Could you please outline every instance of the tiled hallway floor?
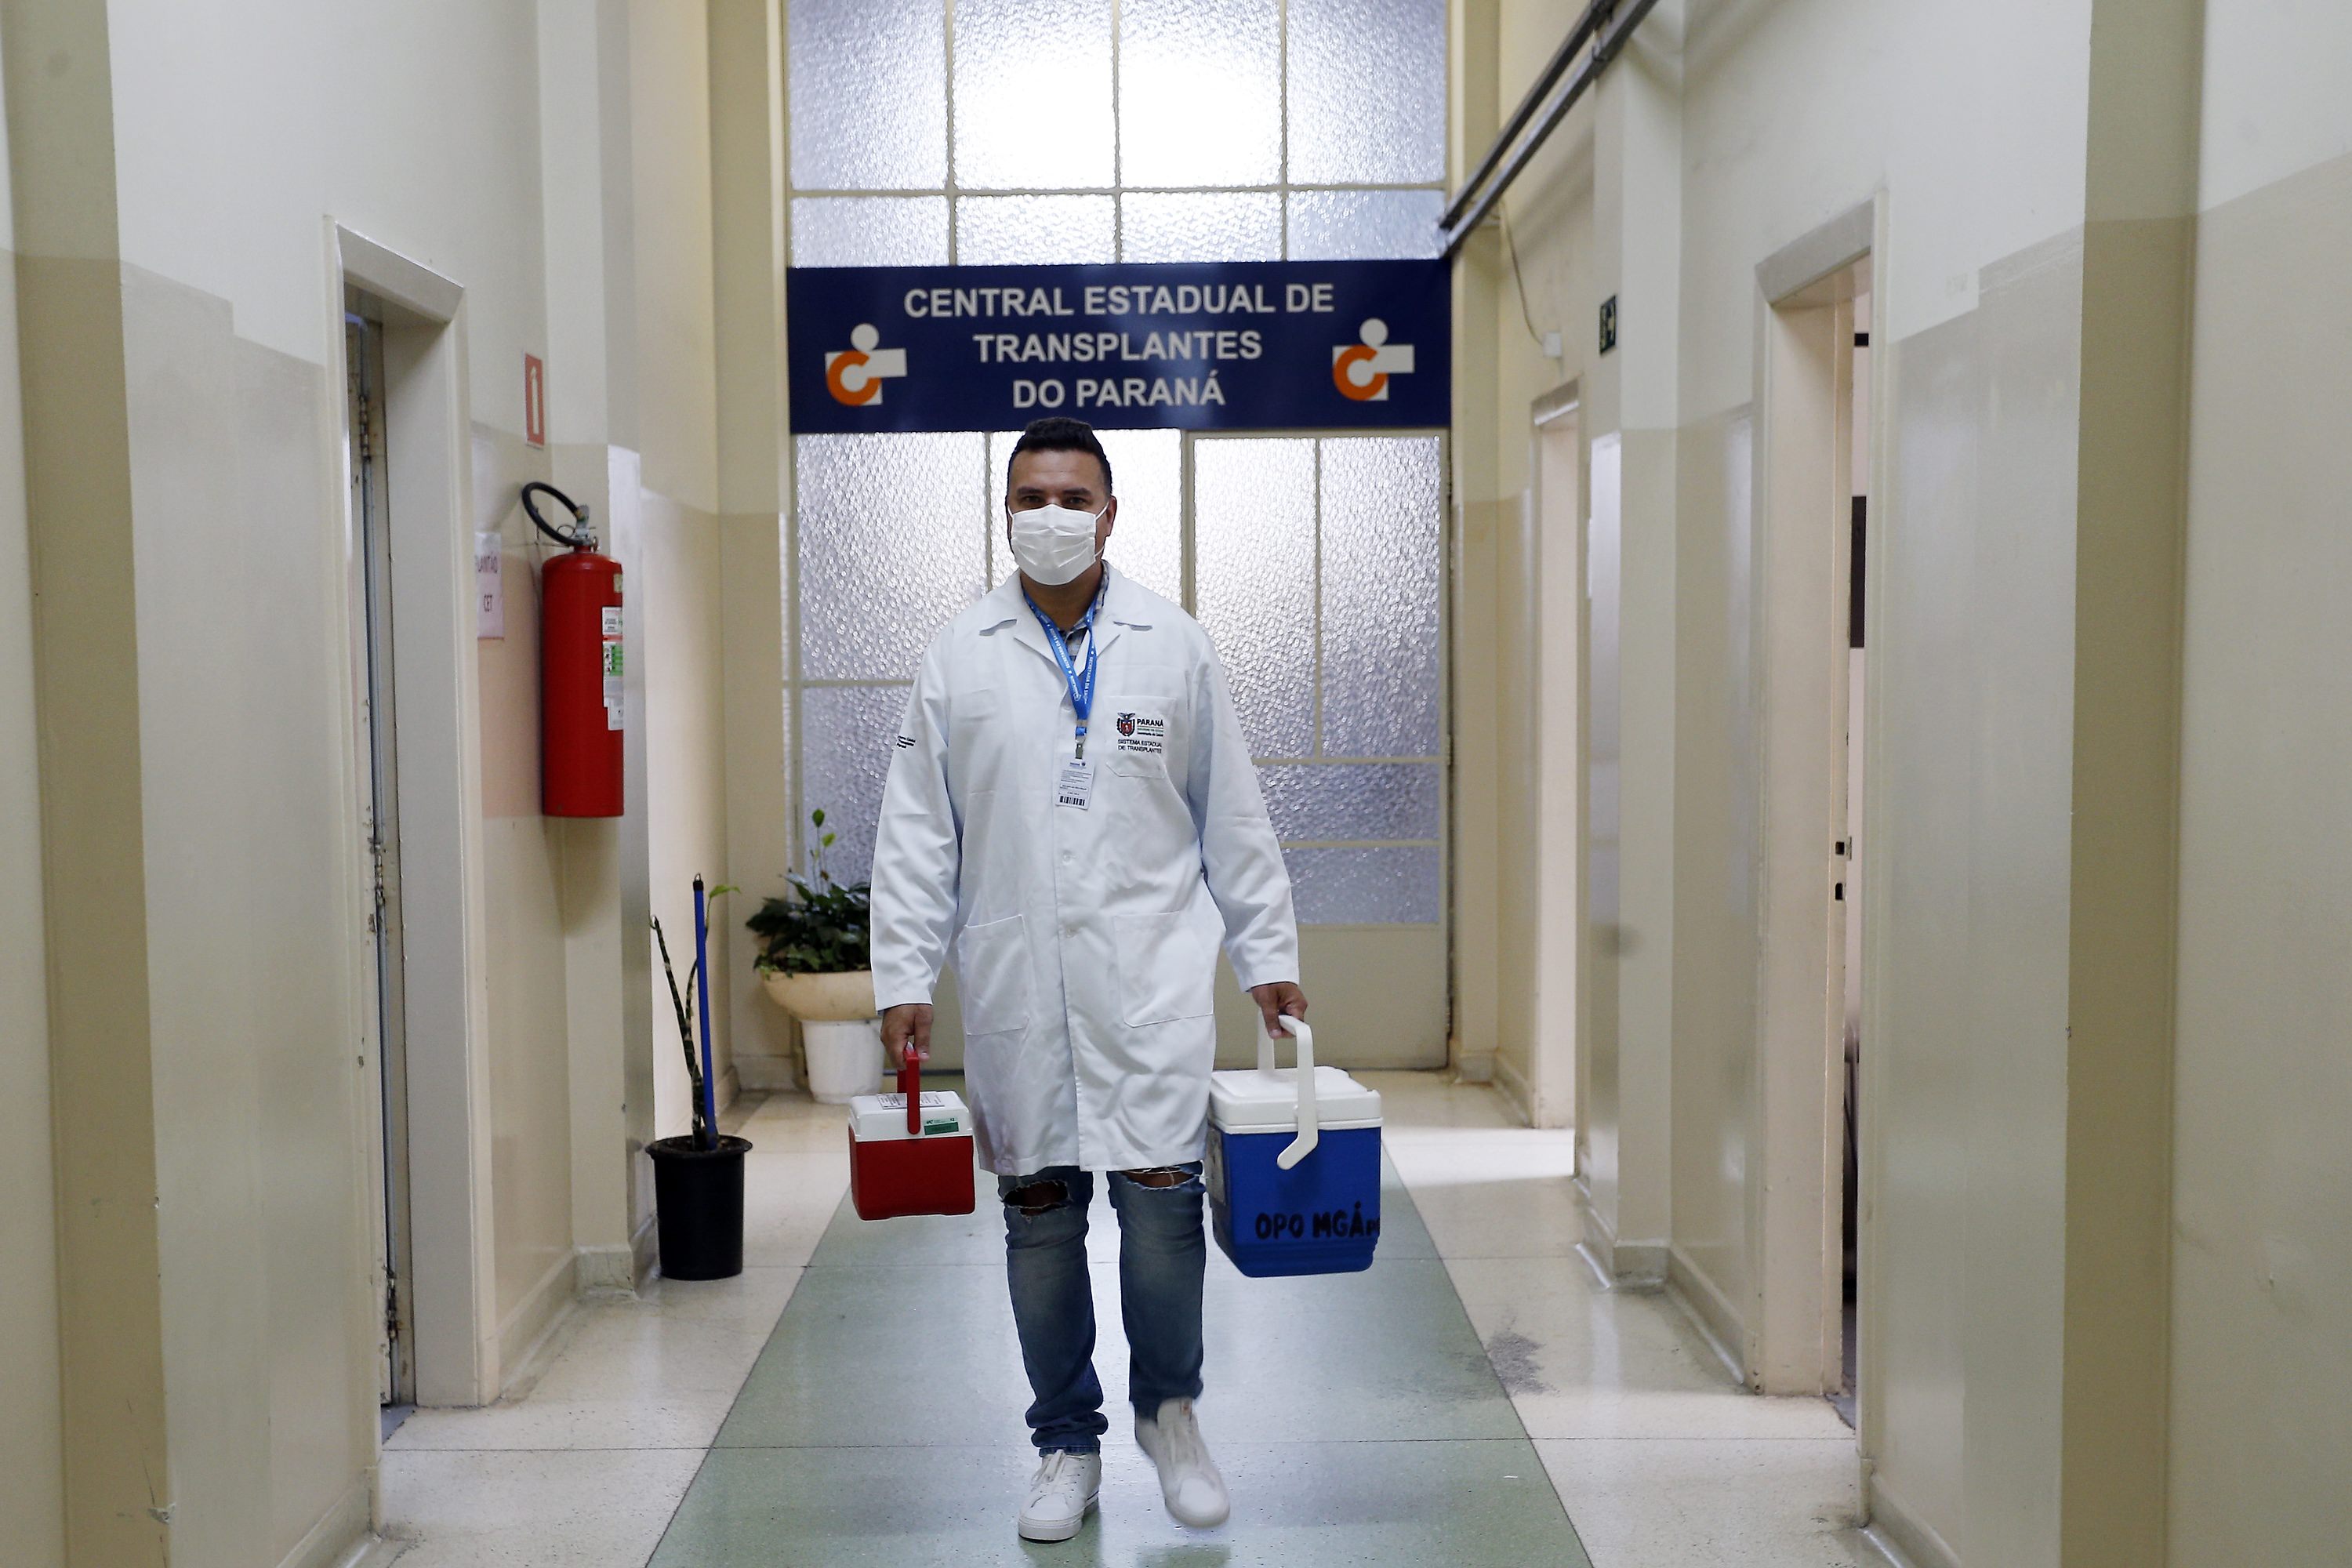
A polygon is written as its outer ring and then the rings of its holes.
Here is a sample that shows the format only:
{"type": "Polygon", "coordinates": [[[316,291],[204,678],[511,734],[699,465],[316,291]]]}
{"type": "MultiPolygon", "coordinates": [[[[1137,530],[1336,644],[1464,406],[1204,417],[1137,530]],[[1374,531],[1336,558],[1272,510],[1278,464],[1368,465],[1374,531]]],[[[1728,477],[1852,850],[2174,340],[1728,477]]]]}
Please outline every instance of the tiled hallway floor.
{"type": "Polygon", "coordinates": [[[1097,1564],[1580,1564],[1578,1533],[1597,1568],[1801,1568],[1870,1561],[1851,1528],[1855,1466],[1851,1437],[1823,1401],[1758,1400],[1736,1389],[1663,1298],[1601,1291],[1577,1253],[1568,1134],[1519,1129],[1493,1092],[1423,1074],[1373,1074],[1386,1100],[1392,1174],[1378,1262],[1367,1274],[1285,1281],[1244,1280],[1212,1248],[1203,1429],[1234,1484],[1235,1519],[1216,1532],[1185,1532],[1168,1520],[1122,1414],[1125,1358],[1116,1304],[1116,1220],[1098,1198],[1091,1243],[1098,1268],[1099,1366],[1112,1406],[1100,1520],[1065,1546],[1022,1546],[1010,1522],[1028,1466],[1019,1414],[1027,1401],[1003,1290],[999,1223],[989,1201],[971,1217],[863,1226],[842,1205],[847,1169],[838,1110],[782,1095],[752,1109],[746,1274],[723,1283],[656,1282],[642,1300],[584,1304],[509,1399],[486,1411],[419,1411],[391,1438],[383,1458],[387,1529],[410,1542],[401,1568],[507,1564],[534,1568],[1027,1562],[1097,1564]]]}

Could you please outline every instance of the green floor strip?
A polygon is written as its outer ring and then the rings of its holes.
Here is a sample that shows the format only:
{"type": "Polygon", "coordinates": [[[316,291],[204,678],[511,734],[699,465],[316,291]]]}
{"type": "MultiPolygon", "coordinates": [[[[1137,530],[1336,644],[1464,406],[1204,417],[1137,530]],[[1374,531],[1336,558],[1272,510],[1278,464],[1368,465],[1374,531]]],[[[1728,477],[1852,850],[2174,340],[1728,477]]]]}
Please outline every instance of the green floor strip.
{"type": "Polygon", "coordinates": [[[1033,1462],[1021,1416],[1028,1402],[1004,1283],[1001,1218],[989,1190],[974,1216],[861,1223],[844,1201],[671,1524],[651,1568],[739,1568],[750,1564],[982,1568],[982,1564],[1204,1565],[1449,1564],[1449,1568],[1589,1568],[1589,1561],[1392,1165],[1384,1170],[1382,1237],[1374,1268],[1360,1274],[1275,1280],[1244,1279],[1212,1245],[1206,1296],[1206,1379],[1202,1427],[1230,1481],[1234,1515],[1216,1531],[1189,1531],[1166,1517],[1150,1464],[1134,1447],[1123,1396],[1127,1353],[1118,1307],[1116,1215],[1098,1193],[1090,1234],[1098,1321],[1097,1360],[1110,1415],[1100,1510],[1076,1540],[1048,1546],[1018,1542],[1013,1520],[1033,1462]]]}

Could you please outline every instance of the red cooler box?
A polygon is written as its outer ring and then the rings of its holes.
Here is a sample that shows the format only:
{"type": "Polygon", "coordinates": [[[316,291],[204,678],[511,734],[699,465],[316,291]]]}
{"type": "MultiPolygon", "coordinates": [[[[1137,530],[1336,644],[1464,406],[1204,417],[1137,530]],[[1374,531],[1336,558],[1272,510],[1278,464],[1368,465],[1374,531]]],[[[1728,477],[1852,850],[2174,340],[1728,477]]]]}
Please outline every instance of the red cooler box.
{"type": "Polygon", "coordinates": [[[919,1089],[919,1064],[909,1058],[899,1070],[898,1093],[860,1095],[849,1101],[850,1193],[858,1215],[866,1220],[924,1215],[964,1215],[975,1211],[975,1150],[970,1111],[957,1093],[919,1089]]]}

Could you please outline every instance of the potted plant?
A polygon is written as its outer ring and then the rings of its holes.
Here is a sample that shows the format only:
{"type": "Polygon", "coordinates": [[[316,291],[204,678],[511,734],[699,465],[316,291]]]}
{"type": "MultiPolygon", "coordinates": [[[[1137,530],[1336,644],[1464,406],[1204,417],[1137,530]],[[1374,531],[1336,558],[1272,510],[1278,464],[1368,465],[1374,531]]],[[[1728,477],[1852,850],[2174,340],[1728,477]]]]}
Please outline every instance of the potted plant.
{"type": "Polygon", "coordinates": [[[789,873],[790,897],[770,897],[746,924],[760,940],[761,951],[756,963],[767,992],[802,1024],[810,1092],[823,1103],[843,1103],[858,1094],[875,1092],[881,1083],[883,1057],[870,963],[870,895],[868,883],[837,884],[824,865],[836,835],[824,829],[825,813],[820,807],[810,814],[817,837],[810,850],[810,876],[789,873]]]}
{"type": "Polygon", "coordinates": [[[655,1140],[646,1149],[654,1163],[660,1267],[665,1277],[675,1279],[712,1279],[734,1277],[741,1272],[744,1207],[744,1157],[752,1146],[746,1138],[718,1133],[712,1073],[707,963],[709,899],[732,889],[723,887],[707,892],[701,877],[695,879],[696,958],[682,993],[658,918],[651,921],[673,1004],[692,1096],[689,1134],[655,1140]],[[695,1025],[700,1023],[700,1048],[698,1053],[695,1025]]]}

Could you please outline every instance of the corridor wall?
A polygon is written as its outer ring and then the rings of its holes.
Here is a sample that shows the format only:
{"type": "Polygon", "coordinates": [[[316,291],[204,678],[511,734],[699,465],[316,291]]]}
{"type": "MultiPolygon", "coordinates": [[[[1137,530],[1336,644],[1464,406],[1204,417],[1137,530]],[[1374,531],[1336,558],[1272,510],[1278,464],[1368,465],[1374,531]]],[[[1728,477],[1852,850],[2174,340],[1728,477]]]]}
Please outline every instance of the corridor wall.
{"type": "MultiPolygon", "coordinates": [[[[700,9],[632,0],[536,6],[71,4],[2,10],[16,249],[9,321],[36,332],[23,354],[47,886],[24,871],[33,784],[19,659],[0,675],[0,1002],[12,1196],[38,1194],[50,1162],[35,1123],[104,1130],[58,1158],[57,1246],[9,1233],[10,1252],[61,1259],[60,1309],[32,1265],[0,1287],[10,1509],[51,1513],[62,1529],[6,1529],[11,1563],[310,1564],[339,1561],[372,1521],[377,1439],[370,1060],[358,1056],[368,958],[357,858],[342,489],[340,285],[331,263],[336,222],[455,281],[466,526],[497,534],[505,552],[507,637],[476,644],[445,700],[465,715],[481,917],[471,1016],[481,1124],[469,1179],[482,1254],[473,1340],[425,1388],[427,1400],[487,1401],[581,1288],[633,1285],[650,1245],[642,1142],[654,1132],[648,909],[688,931],[686,878],[724,875],[723,731],[677,694],[715,692],[716,552],[706,37],[700,9]],[[574,486],[630,573],[631,816],[617,824],[557,824],[538,816],[534,541],[512,498],[524,479],[574,486]],[[588,134],[543,140],[541,60],[576,47],[588,68],[553,82],[588,134]],[[547,360],[552,447],[525,441],[523,353],[547,360]],[[47,930],[48,987],[14,983],[47,930]],[[664,763],[648,780],[645,731],[664,763]]],[[[0,604],[25,594],[14,463],[0,438],[0,604]]]]}
{"type": "MultiPolygon", "coordinates": [[[[14,205],[0,200],[0,1256],[10,1262],[0,1273],[0,1408],[11,1415],[0,1427],[0,1473],[10,1480],[0,1491],[0,1540],[18,1544],[36,1563],[55,1563],[63,1555],[63,1521],[55,1221],[35,677],[30,538],[26,513],[17,343],[14,205]]],[[[6,150],[5,121],[0,121],[0,155],[6,150]]]]}
{"type": "Polygon", "coordinates": [[[2189,437],[2180,786],[2180,926],[2171,1262],[2170,1561],[2179,1568],[2328,1560],[2352,1534],[2352,1502],[2340,1479],[2352,1470],[2352,1262],[2343,1230],[2352,1209],[2352,983],[2343,958],[2352,933],[2351,643],[2341,593],[2352,572],[2343,516],[2352,475],[2346,412],[2352,405],[2352,302],[2342,259],[2352,247],[2352,107],[2342,91],[2340,63],[2352,56],[2352,16],[2341,9],[2207,0],[2189,437]]]}
{"type": "MultiPolygon", "coordinates": [[[[1592,1095],[1580,1109],[1580,1168],[1608,1226],[1630,1210],[1637,1150],[1663,1151],[1668,1279],[1737,1363],[1757,1374],[1761,1161],[1773,1127],[1759,1092],[1758,883],[1767,524],[1758,507],[1759,268],[1858,204],[1871,203],[1874,374],[1881,383],[1873,515],[1873,819],[1864,1075],[1876,1244],[1865,1252],[1862,1453],[1873,1521],[1921,1563],[2318,1562],[2352,1529],[2336,1478],[2352,1459],[2340,1225],[2352,1186],[2339,1127],[2352,1109],[2344,1061],[2347,819],[2341,514],[2347,317],[2340,259],[2352,237],[2352,127],[2328,68],[2352,49],[2351,22],[2252,4],[1970,7],[1809,1],[1665,5],[1506,202],[1516,247],[1482,233],[1465,248],[1461,295],[1486,315],[1495,390],[1461,442],[1465,515],[1499,521],[1524,502],[1522,407],[1546,386],[1579,384],[1589,440],[1639,431],[1621,389],[1672,378],[1671,463],[1645,507],[1625,466],[1627,675],[1672,715],[1672,751],[1625,761],[1625,800],[1670,799],[1672,832],[1644,857],[1627,834],[1625,879],[1671,890],[1664,927],[1604,933],[1626,978],[1643,943],[1672,971],[1671,1005],[1587,1034],[1593,1071],[1668,1083],[1669,1114],[1642,1123],[1624,1095],[1592,1095]],[[1663,281],[1622,203],[1636,170],[1680,247],[1663,281]],[[1661,571],[1651,641],[1633,626],[1638,575],[1661,571]],[[1594,310],[1621,295],[1619,347],[1592,351],[1594,310]],[[1671,123],[1643,127],[1641,96],[1672,102],[1671,123]],[[1669,528],[1672,549],[1643,556],[1633,534],[1669,528]],[[1533,338],[1557,327],[1564,353],[1548,360],[1533,338]],[[1468,456],[1491,418],[1492,458],[1468,456]]],[[[1461,26],[1508,102],[1580,6],[1504,2],[1461,26]]]]}
{"type": "MultiPolygon", "coordinates": [[[[2081,1166],[2106,1151],[2068,1123],[2069,1031],[2108,1004],[2083,990],[2081,910],[2118,884],[2074,837],[2082,758],[2108,759],[2076,726],[2082,607],[2113,577],[2077,581],[2077,534],[2107,501],[2085,475],[2084,356],[2112,376],[2084,301],[2128,295],[2099,221],[2117,208],[2090,154],[2122,111],[2095,106],[2095,31],[2131,36],[2111,7],[1808,1],[1769,7],[1696,0],[1664,5],[1505,201],[1516,249],[1473,241],[1463,287],[1492,300],[1495,375],[1492,486],[1464,507],[1526,504],[1525,407],[1545,386],[1578,382],[1587,441],[1613,441],[1623,456],[1623,923],[1591,931],[1590,963],[1615,966],[1624,1005],[1588,1024],[1584,1058],[1611,1088],[1580,1107],[1580,1170],[1622,1279],[1662,1271],[1736,1363],[1758,1377],[1766,1239],[1757,1224],[1771,1109],[1759,1097],[1759,914],[1763,657],[1759,378],[1766,264],[1859,207],[1872,240],[1873,368],[1883,387],[1874,516],[1873,822],[1885,875],[1866,920],[1875,1250],[1865,1258],[1863,1459],[1873,1516],[1923,1563],[2060,1562],[2071,1329],[2068,1237],[2096,1222],[2081,1166]],[[1618,345],[1597,352],[1597,310],[1617,300],[1618,345]],[[1535,336],[1555,328],[1564,353],[1548,360],[1535,336]]],[[[1500,103],[1507,107],[1581,6],[1504,1],[1493,8],[1500,103]]]]}

